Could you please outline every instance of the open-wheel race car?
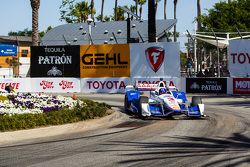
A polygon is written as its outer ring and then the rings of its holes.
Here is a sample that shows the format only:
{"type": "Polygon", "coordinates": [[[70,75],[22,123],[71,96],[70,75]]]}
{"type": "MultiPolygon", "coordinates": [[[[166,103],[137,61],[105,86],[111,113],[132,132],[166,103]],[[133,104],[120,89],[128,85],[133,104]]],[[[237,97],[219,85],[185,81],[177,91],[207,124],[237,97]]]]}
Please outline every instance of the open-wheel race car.
{"type": "Polygon", "coordinates": [[[138,115],[139,118],[144,119],[147,117],[171,117],[177,115],[184,114],[189,117],[195,117],[197,118],[204,117],[204,103],[203,105],[201,97],[196,96],[192,97],[192,100],[189,106],[188,101],[185,92],[180,91],[174,86],[167,86],[162,80],[157,84],[141,84],[141,83],[134,85],[136,86],[130,85],[126,86],[124,104],[124,108],[126,112],[132,112],[138,115]],[[143,94],[149,92],[148,97],[143,94]]]}

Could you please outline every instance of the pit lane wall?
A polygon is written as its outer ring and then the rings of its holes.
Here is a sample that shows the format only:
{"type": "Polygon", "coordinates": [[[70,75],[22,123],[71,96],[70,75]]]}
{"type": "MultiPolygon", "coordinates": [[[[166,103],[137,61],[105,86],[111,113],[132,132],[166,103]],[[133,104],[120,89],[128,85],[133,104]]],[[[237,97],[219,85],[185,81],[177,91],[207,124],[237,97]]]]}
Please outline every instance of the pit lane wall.
{"type": "Polygon", "coordinates": [[[206,78],[202,77],[204,78],[186,78],[186,83],[182,85],[182,88],[186,87],[185,88],[187,93],[193,93],[212,94],[219,94],[238,95],[250,95],[250,78],[230,78],[232,77],[224,78],[206,78]]]}
{"type": "MultiPolygon", "coordinates": [[[[58,93],[97,93],[124,93],[126,85],[131,84],[131,79],[127,77],[118,77],[116,78],[83,78],[85,79],[77,78],[8,78],[0,79],[0,91],[5,89],[5,87],[11,85],[15,92],[35,92],[58,93]]],[[[174,85],[179,89],[188,93],[215,94],[243,95],[250,95],[250,78],[177,78],[171,77],[173,78],[163,78],[163,81],[170,86],[174,85]]],[[[159,78],[144,78],[136,78],[137,82],[147,84],[154,84],[159,82],[159,78]]]]}
{"type": "MultiPolygon", "coordinates": [[[[124,93],[126,85],[131,85],[130,78],[124,77],[118,78],[86,78],[82,79],[78,78],[8,78],[0,79],[0,91],[4,91],[6,86],[11,86],[15,92],[35,92],[58,93],[96,93],[124,93]]],[[[138,78],[138,83],[159,83],[159,78],[138,78]]],[[[180,82],[180,78],[163,78],[166,83],[172,85],[176,85],[180,82]]]]}
{"type": "MultiPolygon", "coordinates": [[[[12,86],[16,92],[53,92],[64,93],[71,92],[94,93],[124,93],[126,85],[137,82],[142,83],[158,83],[160,77],[169,85],[174,85],[179,89],[191,93],[206,93],[239,94],[250,94],[250,82],[248,78],[190,78],[180,78],[180,70],[179,43],[157,43],[143,44],[137,44],[93,45],[75,46],[71,48],[70,46],[45,46],[33,48],[31,64],[32,68],[37,70],[31,71],[32,76],[37,78],[24,78],[0,79],[0,88],[3,89],[8,85],[12,86]]],[[[243,64],[243,59],[240,55],[237,60],[243,64]]],[[[232,66],[236,65],[233,62],[232,66]]]]}
{"type": "Polygon", "coordinates": [[[66,93],[70,92],[71,93],[76,92],[80,92],[80,78],[3,78],[5,79],[0,79],[0,91],[5,89],[6,86],[11,86],[15,92],[37,92],[56,93],[66,93]]]}

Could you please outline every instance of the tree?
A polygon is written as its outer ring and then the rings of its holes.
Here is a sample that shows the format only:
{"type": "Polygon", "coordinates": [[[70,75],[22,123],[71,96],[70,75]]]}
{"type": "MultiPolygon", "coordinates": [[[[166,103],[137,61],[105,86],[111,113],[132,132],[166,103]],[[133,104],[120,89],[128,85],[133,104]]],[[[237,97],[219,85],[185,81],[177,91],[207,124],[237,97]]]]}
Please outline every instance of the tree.
{"type": "Polygon", "coordinates": [[[114,13],[114,20],[117,21],[117,10],[118,4],[118,0],[115,0],[115,4],[114,13]]]}
{"type": "Polygon", "coordinates": [[[116,21],[121,21],[125,20],[125,18],[124,13],[125,13],[121,8],[117,8],[116,11],[116,21]]]}
{"type": "Polygon", "coordinates": [[[139,14],[140,20],[142,17],[142,7],[146,2],[146,0],[138,0],[138,4],[140,5],[139,14]]]}
{"type": "Polygon", "coordinates": [[[5,61],[9,66],[9,67],[13,68],[13,75],[16,76],[17,76],[19,72],[19,68],[16,68],[20,66],[18,65],[22,65],[18,60],[18,58],[16,58],[12,57],[11,59],[7,58],[6,57],[5,61]]]}
{"type": "Polygon", "coordinates": [[[211,27],[212,28],[216,31],[220,31],[229,32],[236,31],[236,27],[241,31],[250,31],[250,1],[248,0],[239,0],[237,1],[231,1],[225,2],[223,1],[215,4],[214,8],[208,10],[208,14],[205,14],[201,15],[200,19],[201,23],[201,31],[211,31],[211,27]]]}
{"type": "MultiPolygon", "coordinates": [[[[127,6],[123,6],[132,12],[133,13],[137,12],[136,11],[136,6],[132,5],[129,6],[125,5],[127,6]]],[[[131,21],[132,20],[135,18],[133,16],[129,16],[131,17],[131,21]]],[[[124,14],[126,13],[125,11],[124,14]]]]}
{"type": "Polygon", "coordinates": [[[180,61],[181,67],[181,71],[185,71],[186,69],[186,62],[187,58],[186,57],[186,53],[183,53],[181,50],[180,52],[180,61]]]}
{"type": "Polygon", "coordinates": [[[167,17],[167,12],[166,14],[167,10],[167,0],[164,0],[164,18],[166,21],[167,17]]]}
{"type": "Polygon", "coordinates": [[[63,21],[63,19],[66,23],[70,23],[74,22],[72,20],[72,16],[71,16],[69,11],[72,11],[74,7],[74,0],[62,0],[62,3],[60,7],[59,6],[60,13],[61,17],[60,15],[60,20],[63,21]]]}
{"type": "Polygon", "coordinates": [[[198,22],[197,26],[197,30],[200,31],[201,27],[201,23],[199,18],[201,17],[201,11],[200,0],[197,0],[197,24],[198,22]]]}
{"type": "Polygon", "coordinates": [[[155,15],[156,17],[155,12],[155,0],[148,0],[148,41],[151,42],[156,42],[156,19],[155,15]]]}
{"type": "Polygon", "coordinates": [[[134,0],[135,2],[136,11],[136,15],[138,15],[138,0],[134,0]]]}
{"type": "MultiPolygon", "coordinates": [[[[125,5],[126,6],[122,6],[124,7],[131,11],[131,12],[135,13],[136,9],[136,6],[132,5],[129,6],[125,5]]],[[[125,12],[124,11],[124,13],[125,13],[125,12]]]]}
{"type": "Polygon", "coordinates": [[[91,17],[94,21],[94,12],[95,14],[94,7],[94,0],[91,0],[90,7],[91,13],[91,17]]]}
{"type": "Polygon", "coordinates": [[[100,20],[103,21],[103,16],[104,4],[104,0],[102,0],[101,11],[101,16],[100,20]]]}
{"type": "Polygon", "coordinates": [[[132,5],[131,4],[128,8],[131,12],[135,13],[136,11],[136,6],[132,5]]]}
{"type": "MultiPolygon", "coordinates": [[[[201,22],[201,27],[199,31],[207,32],[211,32],[213,28],[215,32],[235,32],[237,27],[241,32],[244,31],[250,31],[250,1],[248,0],[241,0],[233,1],[227,0],[229,1],[222,1],[218,3],[215,4],[213,8],[209,9],[206,14],[201,14],[201,16],[197,19],[201,22]]],[[[210,52],[216,49],[215,48],[215,47],[209,44],[203,42],[199,42],[198,45],[201,45],[206,49],[206,52],[210,52]]],[[[225,34],[216,34],[216,36],[224,37],[225,39],[225,34]]],[[[212,64],[218,61],[218,57],[216,57],[216,59],[212,60],[212,64]]],[[[219,59],[222,59],[223,54],[219,55],[219,59]]],[[[201,54],[201,50],[199,50],[199,46],[197,46],[198,50],[201,54]]],[[[198,57],[198,62],[200,61],[201,57],[198,57]]],[[[212,33],[208,33],[208,35],[213,35],[212,33]]],[[[226,50],[222,50],[225,54],[226,50]]],[[[235,35],[230,35],[231,38],[235,35]]]]}
{"type": "Polygon", "coordinates": [[[10,31],[8,34],[8,36],[32,36],[32,30],[30,30],[27,28],[23,29],[25,30],[14,32],[16,31],[10,31]]]}
{"type": "MultiPolygon", "coordinates": [[[[26,29],[19,31],[14,32],[16,31],[10,31],[8,34],[8,36],[28,36],[28,37],[32,36],[32,30],[29,30],[27,27],[26,29]]],[[[39,32],[39,36],[42,37],[50,30],[53,28],[50,26],[48,27],[46,27],[48,28],[44,31],[39,32]]]]}
{"type": "Polygon", "coordinates": [[[95,9],[92,10],[94,11],[91,11],[91,7],[89,6],[87,1],[83,1],[76,3],[74,3],[74,0],[63,0],[62,4],[60,7],[60,14],[61,16],[60,20],[63,20],[67,22],[65,23],[77,23],[86,22],[87,19],[89,14],[91,14],[91,12],[93,12],[95,13],[95,9]]]}
{"type": "Polygon", "coordinates": [[[38,22],[39,10],[40,4],[40,0],[30,0],[32,11],[32,45],[34,46],[38,46],[39,40],[38,22]]]}
{"type": "MultiPolygon", "coordinates": [[[[174,19],[176,19],[176,12],[177,4],[178,0],[174,0],[174,19]]],[[[176,23],[174,26],[174,42],[178,41],[177,40],[176,31],[176,23]]]]}
{"type": "Polygon", "coordinates": [[[52,29],[51,25],[50,27],[49,25],[46,30],[39,33],[40,37],[43,37],[46,33],[52,29]]]}
{"type": "Polygon", "coordinates": [[[158,3],[162,0],[155,0],[155,11],[157,14],[158,3]]]}
{"type": "Polygon", "coordinates": [[[96,17],[97,21],[105,21],[106,22],[111,20],[112,18],[112,16],[103,16],[101,19],[101,14],[96,17]]]}

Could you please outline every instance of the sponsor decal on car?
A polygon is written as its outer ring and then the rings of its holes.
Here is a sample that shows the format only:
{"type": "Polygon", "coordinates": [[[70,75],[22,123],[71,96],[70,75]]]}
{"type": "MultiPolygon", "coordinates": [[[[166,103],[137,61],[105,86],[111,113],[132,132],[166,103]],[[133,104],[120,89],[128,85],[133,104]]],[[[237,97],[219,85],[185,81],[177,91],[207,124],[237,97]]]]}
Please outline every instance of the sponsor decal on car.
{"type": "MultiPolygon", "coordinates": [[[[158,85],[159,81],[152,81],[144,80],[140,80],[139,79],[138,84],[150,85],[154,84],[152,85],[158,85]]],[[[171,86],[175,86],[174,81],[170,80],[171,81],[162,81],[166,84],[165,85],[171,86]]]]}

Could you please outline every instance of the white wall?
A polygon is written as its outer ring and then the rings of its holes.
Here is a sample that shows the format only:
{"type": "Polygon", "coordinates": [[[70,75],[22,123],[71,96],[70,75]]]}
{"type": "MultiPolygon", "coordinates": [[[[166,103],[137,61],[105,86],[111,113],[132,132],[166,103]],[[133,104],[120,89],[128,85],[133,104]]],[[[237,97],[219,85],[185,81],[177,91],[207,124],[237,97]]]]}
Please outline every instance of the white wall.
{"type": "Polygon", "coordinates": [[[6,77],[4,78],[12,78],[13,76],[13,68],[0,68],[0,77],[2,78],[6,77]]]}

